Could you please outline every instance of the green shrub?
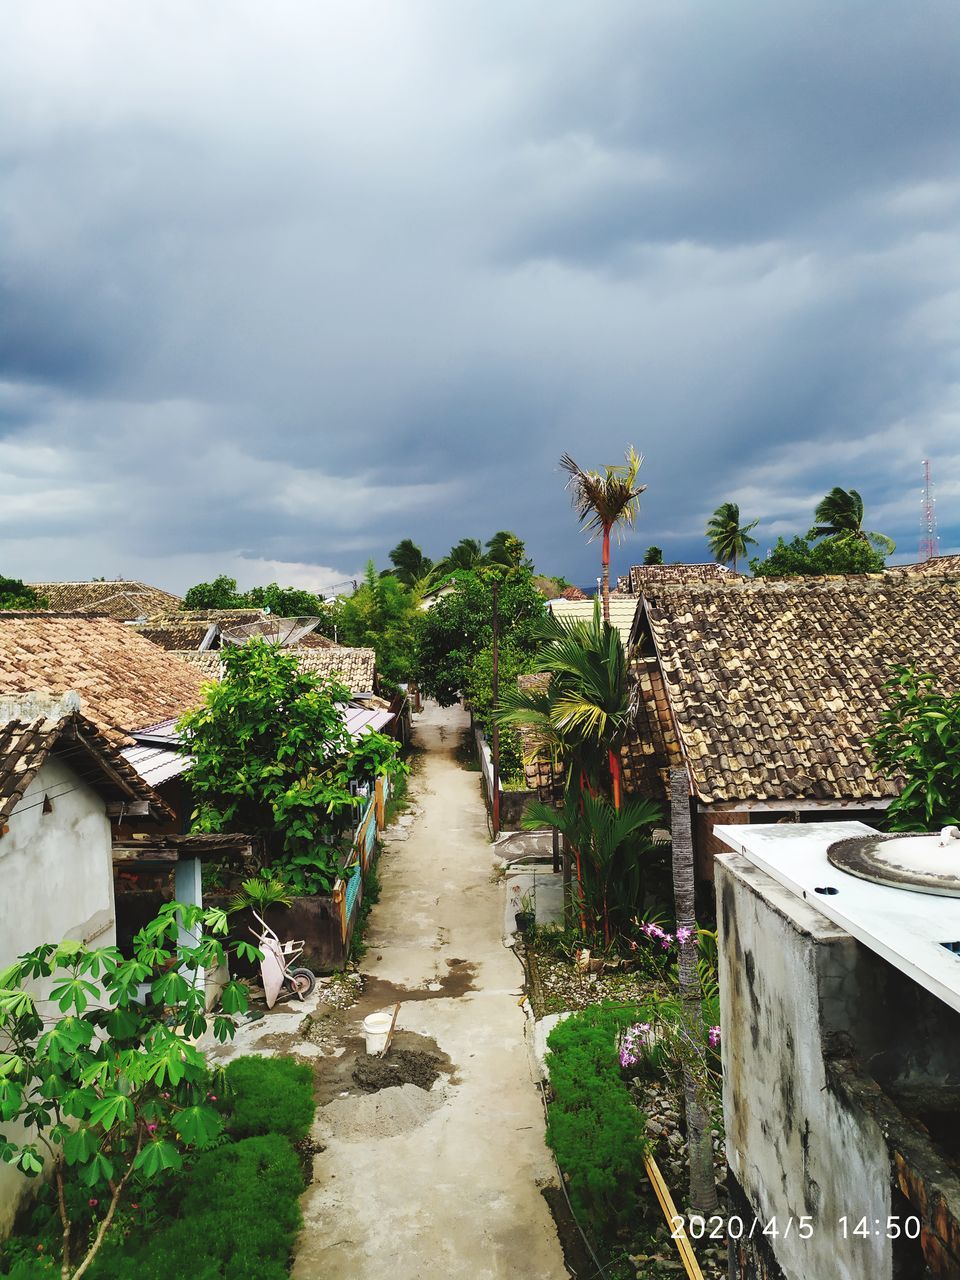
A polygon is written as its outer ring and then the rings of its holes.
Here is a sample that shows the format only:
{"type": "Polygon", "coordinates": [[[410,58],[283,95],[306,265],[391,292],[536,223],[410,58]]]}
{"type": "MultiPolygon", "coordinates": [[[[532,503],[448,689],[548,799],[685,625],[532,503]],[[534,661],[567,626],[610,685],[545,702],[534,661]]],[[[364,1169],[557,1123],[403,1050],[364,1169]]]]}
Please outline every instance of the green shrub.
{"type": "Polygon", "coordinates": [[[617,1035],[636,1020],[637,1009],[604,1003],[572,1016],[555,1027],[548,1038],[550,1083],[554,1101],[550,1104],[547,1140],[568,1180],[571,1203],[583,1227],[598,1240],[609,1239],[634,1216],[644,1180],[645,1119],[632,1102],[621,1073],[617,1051],[617,1035]]]}
{"type": "Polygon", "coordinates": [[[136,1242],[132,1235],[98,1257],[89,1274],[97,1280],[166,1280],[188,1274],[193,1280],[287,1280],[290,1256],[301,1218],[298,1199],[304,1187],[299,1161],[288,1140],[276,1133],[241,1140],[201,1154],[177,1187],[181,1215],[136,1242]]]}
{"type": "Polygon", "coordinates": [[[228,1094],[225,1105],[229,1108],[227,1127],[232,1137],[240,1138],[269,1133],[282,1134],[295,1141],[306,1136],[314,1120],[313,1074],[309,1066],[287,1057],[269,1058],[249,1056],[236,1059],[226,1068],[225,1077],[228,1094]]]}

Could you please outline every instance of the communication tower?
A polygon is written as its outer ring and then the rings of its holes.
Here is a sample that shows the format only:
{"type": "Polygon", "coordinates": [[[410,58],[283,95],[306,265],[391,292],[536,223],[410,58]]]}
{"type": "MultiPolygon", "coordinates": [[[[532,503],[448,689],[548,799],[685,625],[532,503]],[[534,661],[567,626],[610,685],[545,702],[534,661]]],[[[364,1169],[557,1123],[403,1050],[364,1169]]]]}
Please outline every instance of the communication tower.
{"type": "Polygon", "coordinates": [[[936,509],[930,472],[930,462],[926,459],[922,461],[924,482],[922,497],[922,529],[919,550],[919,561],[923,562],[939,557],[939,537],[937,531],[936,509]]]}

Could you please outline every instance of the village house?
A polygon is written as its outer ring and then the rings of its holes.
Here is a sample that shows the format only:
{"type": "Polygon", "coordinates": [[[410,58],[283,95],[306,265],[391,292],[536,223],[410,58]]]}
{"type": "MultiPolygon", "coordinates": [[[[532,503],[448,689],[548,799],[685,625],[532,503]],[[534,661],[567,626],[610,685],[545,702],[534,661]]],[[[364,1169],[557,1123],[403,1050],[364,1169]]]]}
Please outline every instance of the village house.
{"type": "MultiPolygon", "coordinates": [[[[117,746],[78,710],[79,698],[69,692],[62,699],[33,694],[0,698],[0,971],[20,955],[47,942],[73,939],[95,946],[113,946],[117,940],[113,868],[113,829],[126,814],[137,813],[140,826],[173,817],[162,799],[123,757],[117,746]]],[[[0,1162],[0,1239],[8,1232],[27,1182],[15,1168],[0,1162]]]]}
{"type": "Polygon", "coordinates": [[[117,579],[73,582],[34,582],[26,584],[46,600],[48,608],[58,612],[95,614],[109,616],[122,621],[133,621],[144,618],[161,610],[175,610],[181,605],[181,599],[174,594],[138,581],[117,579]]]}
{"type": "Polygon", "coordinates": [[[650,753],[679,759],[687,771],[693,807],[698,876],[712,879],[712,858],[724,848],[711,833],[715,824],[834,820],[846,817],[876,823],[900,788],[899,780],[878,774],[866,745],[886,706],[884,684],[895,664],[912,664],[939,677],[947,690],[960,687],[960,577],[890,572],[865,576],[747,580],[650,588],[640,600],[632,632],[639,689],[640,736],[651,733],[650,753]]]}

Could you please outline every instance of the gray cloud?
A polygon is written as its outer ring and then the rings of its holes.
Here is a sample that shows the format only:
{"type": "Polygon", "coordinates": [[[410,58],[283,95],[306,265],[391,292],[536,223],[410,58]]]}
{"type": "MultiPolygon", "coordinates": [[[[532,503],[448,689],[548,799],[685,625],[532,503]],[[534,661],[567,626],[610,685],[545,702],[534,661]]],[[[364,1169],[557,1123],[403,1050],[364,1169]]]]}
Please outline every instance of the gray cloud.
{"type": "Polygon", "coordinates": [[[919,459],[933,458],[944,547],[960,546],[958,416],[960,24],[948,0],[866,5],[633,3],[387,3],[162,5],[119,10],[107,0],[39,5],[13,3],[0,61],[0,570],[36,577],[137,573],[174,588],[225,569],[251,581],[270,575],[327,586],[411,535],[436,555],[458,537],[515,527],[543,567],[589,581],[597,558],[574,526],[556,460],[568,448],[585,466],[616,460],[630,441],[646,453],[643,517],[620,565],[652,541],[672,558],[702,558],[704,519],[719,502],[738,497],[765,539],[807,527],[815,500],[835,483],[861,488],[872,520],[910,550],[918,540],[919,459]]]}

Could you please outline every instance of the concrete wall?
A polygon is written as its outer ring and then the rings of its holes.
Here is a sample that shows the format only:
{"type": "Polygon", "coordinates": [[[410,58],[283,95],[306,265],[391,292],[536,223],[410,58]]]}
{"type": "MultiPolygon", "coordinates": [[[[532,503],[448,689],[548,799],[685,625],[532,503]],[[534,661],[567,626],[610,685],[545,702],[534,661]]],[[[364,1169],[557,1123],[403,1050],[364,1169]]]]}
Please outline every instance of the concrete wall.
{"type": "MultiPolygon", "coordinates": [[[[880,1126],[868,1114],[851,1109],[829,1086],[822,1028],[825,1008],[829,1026],[841,1022],[856,991],[857,945],[848,935],[739,856],[729,855],[716,860],[722,1040],[724,1048],[724,1106],[728,1163],[736,1184],[759,1219],[795,1220],[792,1233],[771,1242],[786,1280],[886,1280],[893,1275],[892,1243],[882,1238],[844,1240],[837,1221],[843,1216],[885,1221],[891,1212],[890,1156],[880,1126]],[[809,1239],[798,1238],[796,1219],[810,1217],[813,1232],[809,1239]]],[[[762,1242],[751,1259],[742,1248],[740,1274],[777,1274],[766,1266],[762,1242]]]]}
{"type": "MultiPolygon", "coordinates": [[[[20,954],[48,941],[58,941],[67,937],[83,940],[97,947],[115,944],[111,830],[102,799],[61,762],[48,760],[9,819],[9,832],[0,838],[0,969],[13,962],[20,954]],[[43,796],[51,797],[52,813],[43,813],[43,796]]],[[[7,1165],[0,1163],[0,1238],[7,1234],[28,1180],[7,1165]]]]}

